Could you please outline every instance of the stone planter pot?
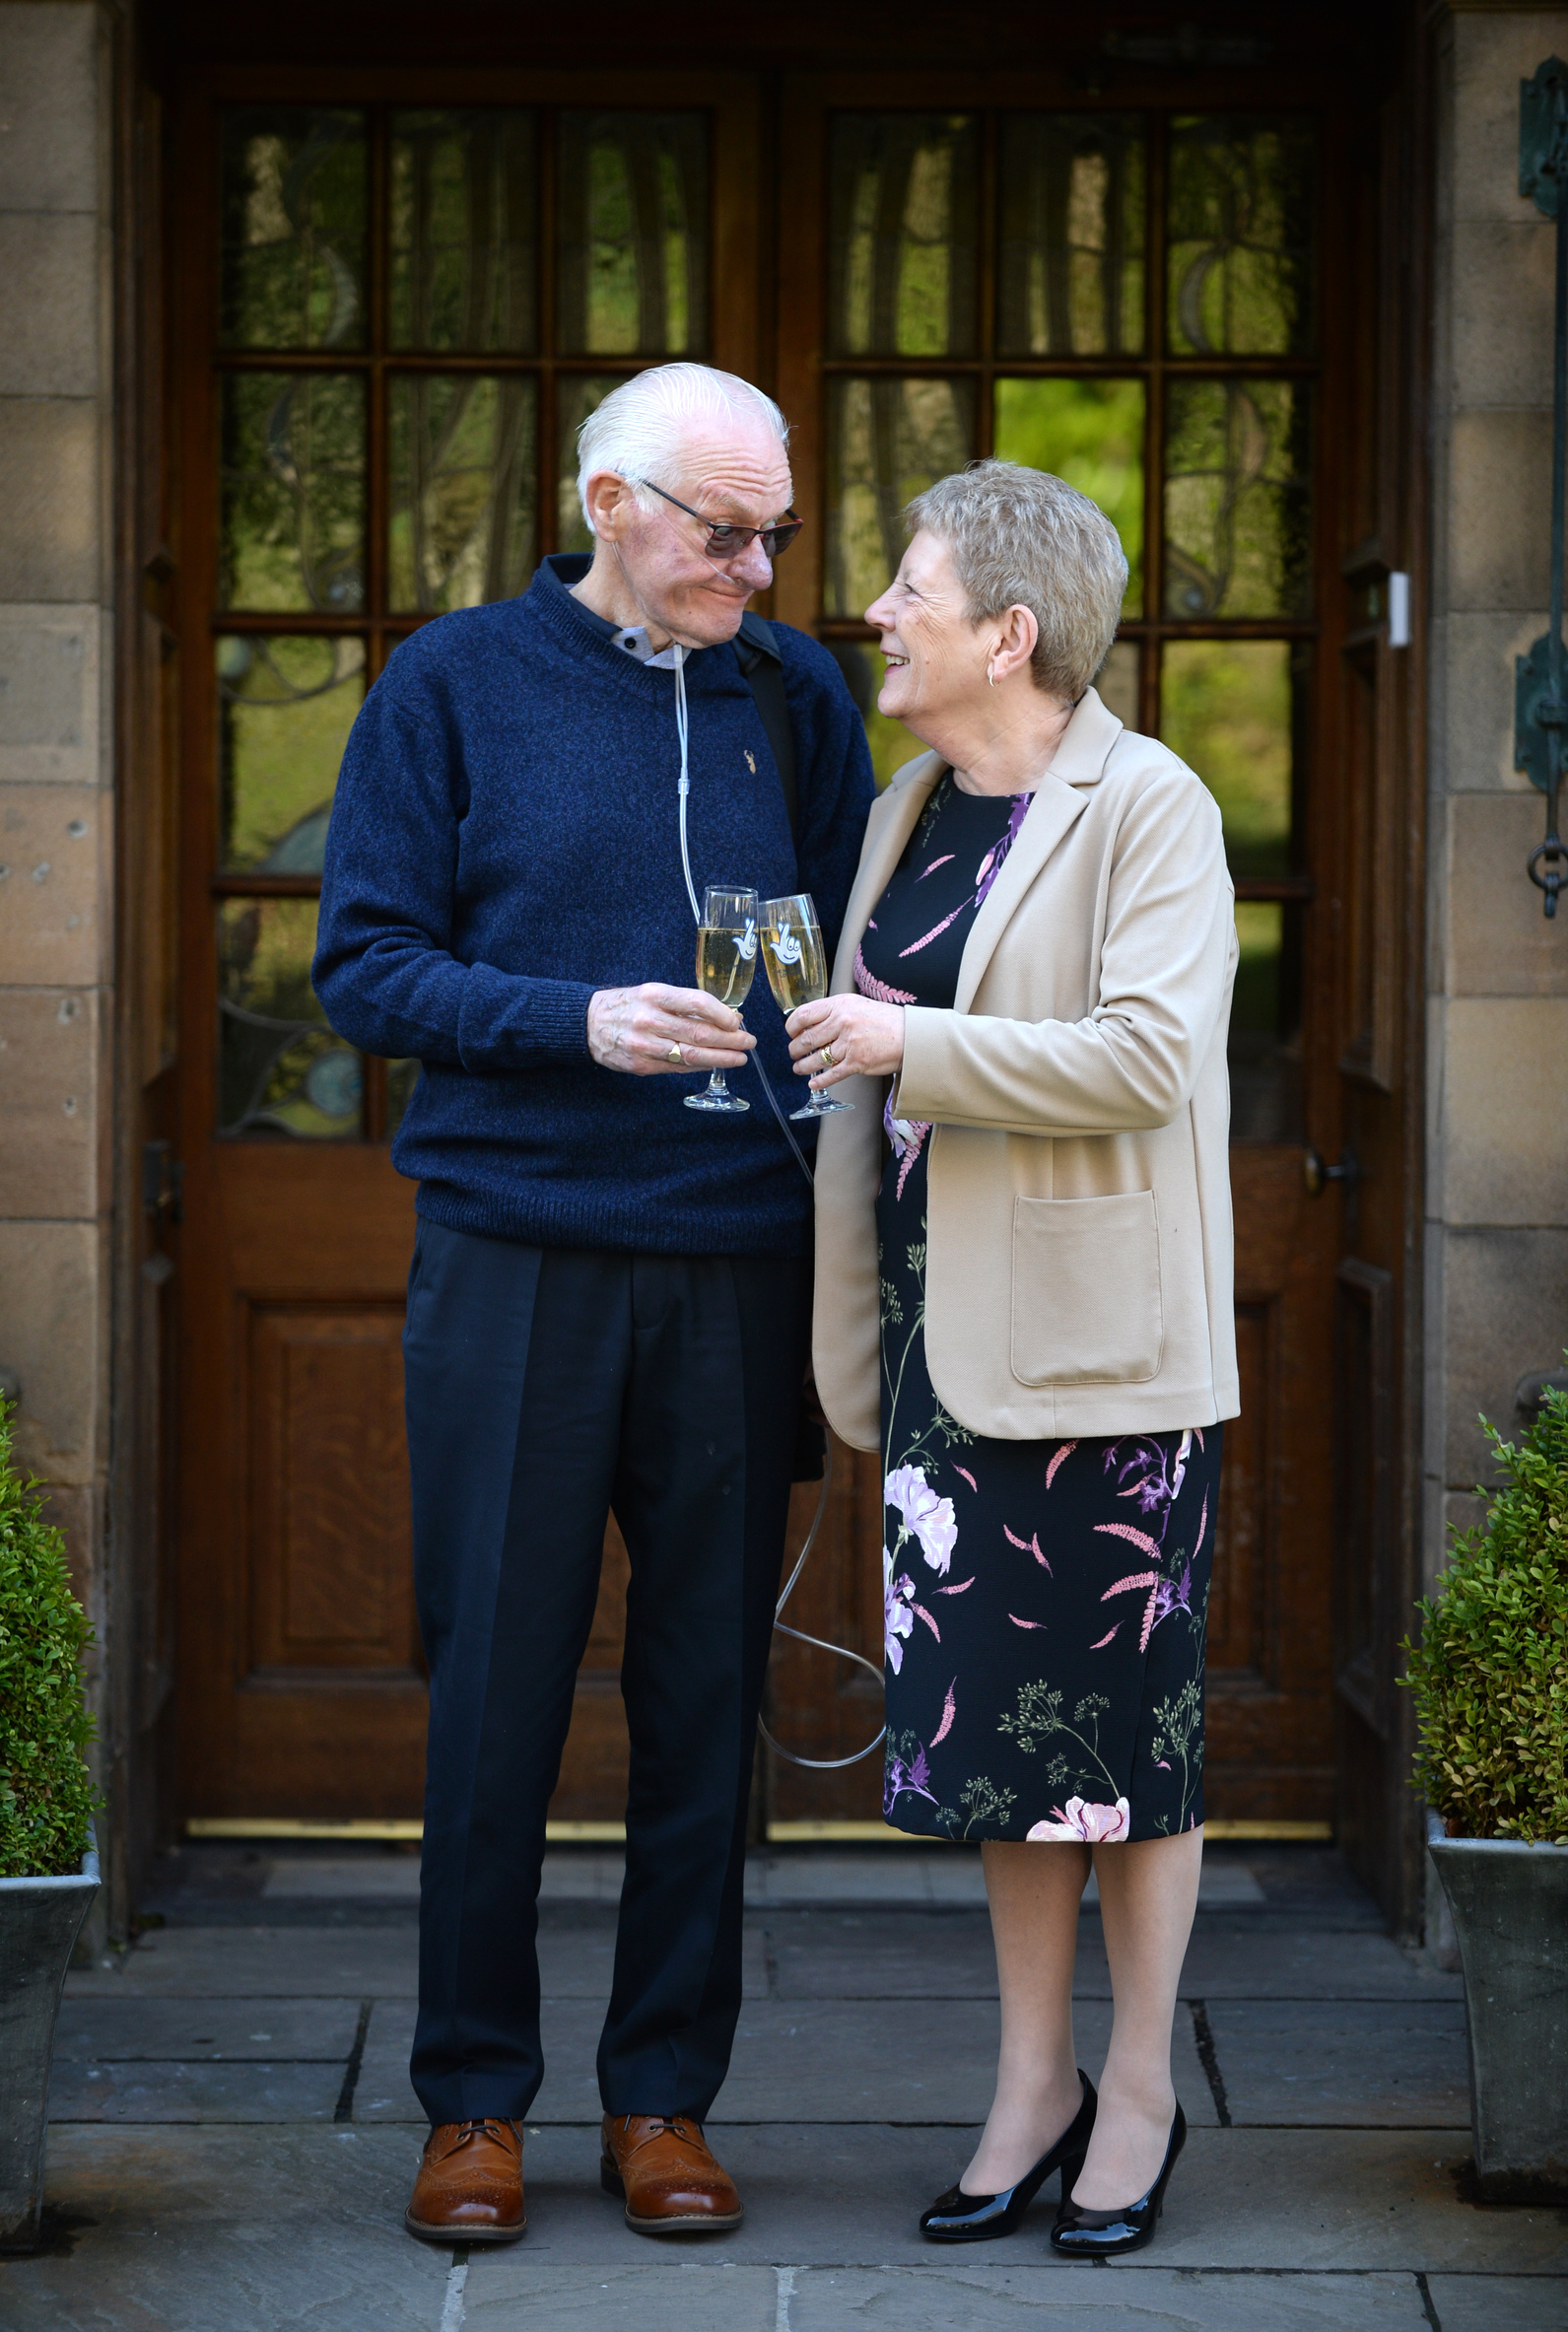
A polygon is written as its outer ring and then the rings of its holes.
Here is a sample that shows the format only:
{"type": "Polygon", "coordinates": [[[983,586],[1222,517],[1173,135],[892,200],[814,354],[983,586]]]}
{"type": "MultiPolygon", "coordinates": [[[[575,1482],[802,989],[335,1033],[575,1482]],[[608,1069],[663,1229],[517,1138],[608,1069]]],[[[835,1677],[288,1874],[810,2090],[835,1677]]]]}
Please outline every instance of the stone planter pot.
{"type": "Polygon", "coordinates": [[[1434,1819],[1429,1828],[1429,1847],[1450,1906],[1464,1971],[1468,2030],[1475,2163],[1478,2191],[1488,2200],[1536,2201],[1568,2196],[1568,1847],[1445,1837],[1434,1819]]]}
{"type": "Polygon", "coordinates": [[[41,2213],[47,2098],[53,2034],[64,1976],[81,1927],[101,1882],[95,1837],[91,1834],[80,1872],[75,1876],[0,1879],[0,2251],[29,2250],[36,2243],[41,2213]]]}

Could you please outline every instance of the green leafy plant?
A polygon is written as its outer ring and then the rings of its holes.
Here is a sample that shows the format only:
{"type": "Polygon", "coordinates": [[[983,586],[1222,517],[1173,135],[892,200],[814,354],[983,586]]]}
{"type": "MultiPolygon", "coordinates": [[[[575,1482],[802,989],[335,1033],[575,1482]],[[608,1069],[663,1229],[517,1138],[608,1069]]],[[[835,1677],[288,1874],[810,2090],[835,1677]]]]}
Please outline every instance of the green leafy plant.
{"type": "Polygon", "coordinates": [[[18,1474],[11,1461],[11,1411],[0,1400],[0,1877],[65,1876],[79,1870],[97,1798],[84,1757],[95,1728],[83,1702],[81,1660],[93,1631],[71,1589],[60,1531],[44,1521],[36,1482],[18,1474]]]}
{"type": "Polygon", "coordinates": [[[1404,1645],[1410,1659],[1404,1682],[1415,1691],[1419,1739],[1414,1782],[1454,1835],[1568,1844],[1568,1394],[1548,1389],[1539,1415],[1516,1447],[1482,1419],[1503,1478],[1479,1527],[1455,1535],[1451,1562],[1435,1599],[1421,1602],[1422,1640],[1404,1645]]]}

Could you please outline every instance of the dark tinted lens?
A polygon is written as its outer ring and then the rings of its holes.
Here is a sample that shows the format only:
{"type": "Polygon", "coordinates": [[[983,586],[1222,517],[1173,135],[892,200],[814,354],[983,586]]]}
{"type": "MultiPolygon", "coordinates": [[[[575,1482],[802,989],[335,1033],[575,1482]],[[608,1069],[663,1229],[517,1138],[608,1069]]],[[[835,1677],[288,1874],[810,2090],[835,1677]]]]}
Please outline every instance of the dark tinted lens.
{"type": "Polygon", "coordinates": [[[765,553],[771,559],[776,558],[791,544],[801,530],[804,521],[795,520],[763,530],[760,537],[765,553]]]}
{"type": "Polygon", "coordinates": [[[745,549],[753,537],[754,529],[718,522],[710,526],[707,549],[714,556],[721,558],[736,555],[745,549]]]}

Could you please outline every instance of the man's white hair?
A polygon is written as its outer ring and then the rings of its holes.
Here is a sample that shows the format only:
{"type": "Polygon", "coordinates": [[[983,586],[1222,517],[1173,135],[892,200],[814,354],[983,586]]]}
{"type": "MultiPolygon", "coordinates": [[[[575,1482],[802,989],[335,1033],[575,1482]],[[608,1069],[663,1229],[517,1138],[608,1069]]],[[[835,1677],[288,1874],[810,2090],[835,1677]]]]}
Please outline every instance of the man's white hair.
{"type": "Polygon", "coordinates": [[[585,420],[579,433],[578,492],[590,532],[594,531],[585,494],[590,476],[607,471],[626,480],[643,510],[658,507],[645,482],[680,481],[685,445],[693,435],[721,432],[737,423],[763,423],[786,449],[789,429],[777,403],[741,377],[696,363],[679,362],[644,371],[611,391],[585,420]]]}

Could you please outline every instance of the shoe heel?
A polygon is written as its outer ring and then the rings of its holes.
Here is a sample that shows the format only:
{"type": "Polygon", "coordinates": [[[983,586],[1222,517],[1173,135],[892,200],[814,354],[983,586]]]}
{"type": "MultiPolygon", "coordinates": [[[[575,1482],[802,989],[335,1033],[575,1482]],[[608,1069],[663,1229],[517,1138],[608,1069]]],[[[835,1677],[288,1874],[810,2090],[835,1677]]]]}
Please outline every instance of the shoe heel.
{"type": "Polygon", "coordinates": [[[1060,2166],[1060,2199],[1063,2204],[1069,2199],[1077,2178],[1082,2172],[1088,2152],[1086,2147],[1062,2159],[1060,2166]]]}
{"type": "Polygon", "coordinates": [[[625,2196],[624,2179],[609,2161],[601,2159],[600,2171],[600,2184],[603,2191],[614,2198],[624,2202],[625,2196]]]}

